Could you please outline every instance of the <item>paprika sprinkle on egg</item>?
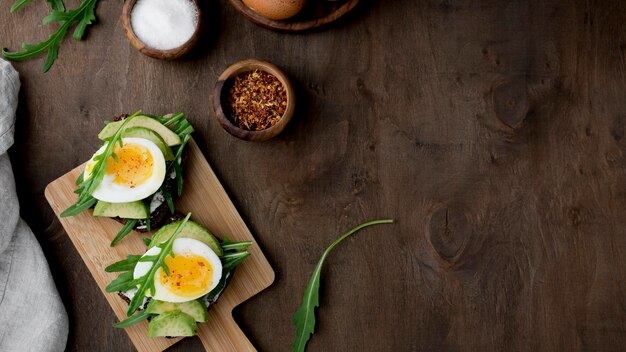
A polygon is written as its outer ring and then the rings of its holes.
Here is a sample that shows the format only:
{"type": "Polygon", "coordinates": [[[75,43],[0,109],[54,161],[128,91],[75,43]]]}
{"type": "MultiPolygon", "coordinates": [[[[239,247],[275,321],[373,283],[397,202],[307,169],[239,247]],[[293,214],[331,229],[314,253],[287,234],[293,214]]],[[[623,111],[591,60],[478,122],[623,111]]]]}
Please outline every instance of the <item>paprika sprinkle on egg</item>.
{"type": "Polygon", "coordinates": [[[253,71],[245,72],[237,76],[233,79],[229,90],[228,101],[229,117],[231,121],[241,128],[252,131],[260,131],[271,127],[277,124],[283,116],[287,107],[287,96],[285,88],[278,78],[264,71],[258,69],[253,71]]]}

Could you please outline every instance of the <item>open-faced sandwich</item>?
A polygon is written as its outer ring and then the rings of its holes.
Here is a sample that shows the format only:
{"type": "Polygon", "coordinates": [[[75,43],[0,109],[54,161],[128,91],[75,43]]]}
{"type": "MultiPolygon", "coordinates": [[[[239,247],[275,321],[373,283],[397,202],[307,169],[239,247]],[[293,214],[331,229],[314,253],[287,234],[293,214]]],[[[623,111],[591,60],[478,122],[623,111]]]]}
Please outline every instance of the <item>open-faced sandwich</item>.
{"type": "Polygon", "coordinates": [[[106,268],[106,272],[123,272],[106,287],[107,292],[116,292],[129,303],[128,318],[113,325],[120,328],[128,327],[146,319],[150,320],[148,330],[148,337],[164,336],[168,337],[191,336],[196,335],[197,323],[207,322],[209,306],[216,302],[231,277],[233,269],[250,254],[245,250],[253,242],[232,242],[227,239],[220,241],[201,225],[189,220],[191,213],[184,218],[166,225],[154,234],[147,244],[148,250],[142,255],[128,255],[126,259],[113,264],[106,268]]]}
{"type": "Polygon", "coordinates": [[[146,115],[139,112],[132,115],[123,115],[106,124],[98,136],[104,143],[87,163],[84,171],[76,181],[78,198],[76,203],[61,213],[62,217],[72,216],[93,207],[93,215],[114,218],[125,224],[110,245],[114,245],[134,229],[140,231],[154,230],[181,218],[175,215],[174,199],[182,194],[184,149],[194,129],[182,113],[163,116],[146,115]]]}

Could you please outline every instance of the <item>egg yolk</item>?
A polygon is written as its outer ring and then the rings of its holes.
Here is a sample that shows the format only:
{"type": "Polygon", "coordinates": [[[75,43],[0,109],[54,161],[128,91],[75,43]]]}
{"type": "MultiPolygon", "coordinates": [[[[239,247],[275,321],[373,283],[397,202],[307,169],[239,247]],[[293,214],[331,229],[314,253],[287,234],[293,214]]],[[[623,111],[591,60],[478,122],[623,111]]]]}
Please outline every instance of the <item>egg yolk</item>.
{"type": "Polygon", "coordinates": [[[114,153],[118,160],[112,157],[107,161],[106,174],[115,176],[113,183],[126,185],[132,188],[143,183],[152,176],[154,162],[152,155],[146,147],[138,144],[125,143],[122,147],[117,146],[114,153]]]}
{"type": "Polygon", "coordinates": [[[170,256],[165,259],[165,263],[169,269],[170,273],[168,276],[162,269],[160,280],[163,286],[178,296],[185,297],[193,297],[205,293],[207,288],[212,284],[212,268],[206,259],[200,256],[194,255],[179,255],[172,257],[170,256]]]}

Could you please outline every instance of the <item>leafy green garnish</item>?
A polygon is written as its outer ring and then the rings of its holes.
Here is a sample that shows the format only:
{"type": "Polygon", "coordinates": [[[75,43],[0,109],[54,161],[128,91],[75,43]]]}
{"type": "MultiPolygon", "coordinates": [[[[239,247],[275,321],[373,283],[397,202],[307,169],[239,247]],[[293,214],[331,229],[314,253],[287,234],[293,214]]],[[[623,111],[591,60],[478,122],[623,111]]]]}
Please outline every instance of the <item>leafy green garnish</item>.
{"type": "Polygon", "coordinates": [[[106,268],[105,271],[117,271],[121,269],[129,268],[134,261],[133,269],[137,262],[152,262],[152,265],[146,274],[139,278],[133,278],[133,272],[129,271],[121,275],[105,288],[107,292],[126,291],[136,287],[137,291],[134,295],[129,305],[127,316],[131,317],[141,305],[148,291],[154,296],[155,290],[154,277],[157,271],[161,268],[165,273],[169,274],[169,269],[165,263],[165,259],[169,256],[173,256],[172,247],[175,240],[189,220],[191,213],[188,213],[176,229],[171,237],[166,241],[157,245],[160,250],[158,254],[149,256],[129,256],[124,260],[115,263],[106,268]]]}
{"type": "Polygon", "coordinates": [[[113,327],[120,328],[124,328],[129,327],[149,318],[152,315],[145,310],[145,309],[136,314],[122,321],[113,324],[113,327]]]}
{"type": "Polygon", "coordinates": [[[378,224],[394,223],[391,218],[386,220],[377,220],[368,222],[360,225],[339,237],[326,249],[316,266],[308,282],[303,298],[302,304],[293,316],[292,321],[296,328],[296,334],[292,346],[292,352],[301,352],[305,351],[306,345],[311,336],[314,332],[315,322],[315,308],[319,306],[319,297],[320,277],[323,264],[330,251],[338,244],[346,238],[358,231],[366,227],[378,224]]]}
{"type": "Polygon", "coordinates": [[[133,255],[129,254],[125,260],[119,261],[113,264],[112,264],[105,268],[105,272],[119,272],[133,270],[136,264],[142,256],[138,255],[133,255]]]}
{"type": "Polygon", "coordinates": [[[173,160],[168,165],[166,171],[167,178],[173,172],[175,173],[176,185],[176,190],[174,196],[168,186],[168,183],[164,183],[160,190],[172,214],[175,214],[174,200],[173,202],[175,196],[181,196],[183,189],[183,183],[182,154],[194,131],[193,127],[185,117],[183,113],[178,113],[167,116],[147,115],[169,128],[181,138],[182,142],[181,144],[173,149],[175,156],[173,160]]]}
{"type": "Polygon", "coordinates": [[[229,275],[235,268],[239,264],[247,257],[251,254],[244,250],[252,244],[252,241],[238,242],[231,242],[226,236],[220,245],[224,251],[224,255],[219,258],[222,263],[222,276],[218,284],[207,296],[207,301],[213,301],[223,290],[225,288],[227,279],[229,275]]]}
{"type": "MultiPolygon", "coordinates": [[[[179,136],[182,142],[174,152],[174,160],[169,164],[165,173],[167,176],[174,170],[176,177],[176,196],[180,197],[183,193],[183,168],[181,164],[181,159],[185,147],[191,138],[191,134],[195,131],[182,112],[166,116],[149,116],[168,127],[179,136]]],[[[162,187],[161,191],[172,213],[174,213],[174,207],[173,196],[167,187],[162,187]]]]}
{"type": "MultiPolygon", "coordinates": [[[[65,8],[62,0],[47,0],[47,1],[50,5],[51,9],[54,10],[64,11],[65,8]]],[[[33,0],[16,0],[16,2],[11,6],[10,11],[11,13],[15,12],[32,1],[33,0]]]]}
{"type": "Polygon", "coordinates": [[[224,252],[243,250],[252,245],[252,241],[234,242],[230,241],[227,237],[224,237],[224,239],[220,245],[224,252]]]}
{"type": "Polygon", "coordinates": [[[105,139],[105,150],[92,158],[96,162],[89,178],[83,179],[79,175],[80,182],[76,191],[79,196],[75,204],[66,209],[61,213],[61,217],[74,216],[94,205],[97,201],[91,195],[99,185],[105,175],[108,160],[114,155],[113,151],[116,144],[122,147],[122,132],[126,124],[134,118],[139,115],[141,111],[137,112],[125,119],[118,129],[115,134],[105,139]]]}
{"type": "Polygon", "coordinates": [[[173,243],[184,227],[192,214],[188,213],[186,217],[182,221],[174,232],[170,239],[156,246],[162,249],[156,256],[144,256],[143,258],[147,261],[151,261],[152,265],[150,269],[145,275],[138,279],[139,283],[138,289],[130,303],[127,315],[130,316],[140,307],[147,291],[149,290],[152,296],[155,292],[154,277],[158,269],[162,269],[165,273],[169,275],[169,269],[165,263],[166,256],[174,256],[172,251],[173,243]]]}
{"type": "MultiPolygon", "coordinates": [[[[59,23],[59,27],[48,39],[36,44],[22,44],[24,50],[19,52],[11,52],[3,47],[2,53],[5,58],[14,61],[24,61],[38,56],[47,51],[47,55],[43,67],[43,73],[47,72],[51,67],[57,58],[60,43],[67,33],[72,25],[77,24],[72,35],[75,40],[81,40],[84,35],[87,26],[91,24],[96,20],[95,13],[95,8],[98,0],[83,0],[79,7],[72,10],[66,11],[62,0],[48,0],[52,9],[51,13],[43,19],[43,24],[46,25],[53,22],[59,23]]],[[[28,4],[31,0],[17,0],[11,8],[11,13],[28,4]]]]}
{"type": "MultiPolygon", "coordinates": [[[[107,286],[106,291],[111,292],[128,291],[136,288],[145,277],[137,279],[133,279],[133,272],[137,263],[141,261],[153,261],[153,269],[158,261],[157,256],[150,256],[128,255],[126,259],[117,262],[105,268],[105,272],[126,272],[120,275],[107,286]]],[[[245,259],[249,254],[245,249],[250,246],[253,242],[232,242],[226,239],[221,244],[225,254],[219,258],[223,265],[222,276],[218,284],[206,297],[210,301],[214,300],[223,290],[226,284],[226,279],[229,273],[233,271],[235,267],[245,259]]],[[[150,314],[143,310],[112,326],[122,328],[131,326],[148,318],[150,314]]],[[[177,229],[169,240],[158,245],[163,249],[159,254],[162,254],[166,244],[173,241],[185,224],[183,223],[177,229]]],[[[162,268],[167,272],[167,266],[163,263],[162,268]]],[[[151,276],[154,281],[154,274],[147,273],[151,276]]],[[[143,303],[143,297],[138,301],[143,303]]],[[[134,298],[139,294],[139,289],[134,298]]],[[[188,218],[183,221],[187,222],[188,218]]],[[[146,287],[150,287],[149,283],[146,287]]],[[[143,296],[145,298],[145,290],[143,296]]]]}
{"type": "Polygon", "coordinates": [[[136,219],[126,219],[126,222],[124,226],[118,233],[109,246],[113,247],[127,235],[130,233],[137,223],[139,221],[136,219]]]}
{"type": "Polygon", "coordinates": [[[133,278],[133,272],[129,271],[120,275],[109,284],[106,288],[106,292],[114,292],[127,291],[137,287],[138,281],[133,278]]]}

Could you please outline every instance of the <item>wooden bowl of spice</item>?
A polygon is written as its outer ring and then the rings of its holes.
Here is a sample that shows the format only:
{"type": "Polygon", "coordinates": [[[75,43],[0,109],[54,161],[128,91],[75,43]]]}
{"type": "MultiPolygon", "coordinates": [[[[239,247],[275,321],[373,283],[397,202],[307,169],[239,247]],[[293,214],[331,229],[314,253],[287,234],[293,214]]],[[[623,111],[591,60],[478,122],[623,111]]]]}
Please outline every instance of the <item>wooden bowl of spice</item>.
{"type": "Polygon", "coordinates": [[[295,95],[294,90],[287,76],[276,66],[268,62],[253,59],[238,62],[227,68],[218,79],[214,91],[213,102],[217,120],[224,129],[232,135],[243,140],[254,141],[265,141],[279,134],[289,122],[295,110],[295,95]]]}
{"type": "Polygon", "coordinates": [[[200,35],[202,25],[200,11],[197,0],[126,0],[123,7],[122,20],[126,36],[133,47],[149,57],[169,60],[178,58],[188,53],[196,43],[200,35]]]}

